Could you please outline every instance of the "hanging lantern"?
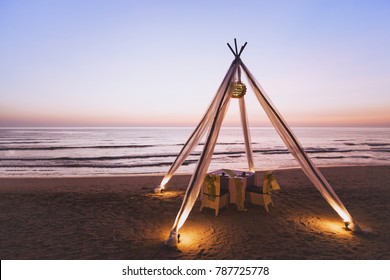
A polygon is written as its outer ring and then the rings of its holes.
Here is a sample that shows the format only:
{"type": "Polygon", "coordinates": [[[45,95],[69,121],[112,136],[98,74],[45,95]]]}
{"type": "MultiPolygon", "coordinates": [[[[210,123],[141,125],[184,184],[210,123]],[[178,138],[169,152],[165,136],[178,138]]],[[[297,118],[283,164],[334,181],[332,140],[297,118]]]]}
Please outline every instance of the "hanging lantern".
{"type": "Polygon", "coordinates": [[[233,85],[233,90],[232,97],[235,98],[242,98],[246,93],[246,87],[244,83],[240,82],[234,82],[233,85]]]}

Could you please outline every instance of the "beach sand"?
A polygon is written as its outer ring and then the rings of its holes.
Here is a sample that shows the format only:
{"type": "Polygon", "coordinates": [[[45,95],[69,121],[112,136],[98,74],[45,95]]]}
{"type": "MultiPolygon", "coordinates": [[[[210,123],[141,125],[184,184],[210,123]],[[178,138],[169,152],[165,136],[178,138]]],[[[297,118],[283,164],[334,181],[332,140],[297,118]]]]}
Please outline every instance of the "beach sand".
{"type": "Polygon", "coordinates": [[[355,234],[343,228],[343,222],[306,177],[300,169],[279,170],[273,171],[282,189],[273,195],[274,206],[268,214],[261,206],[247,205],[247,212],[238,212],[234,206],[221,210],[219,216],[215,216],[212,208],[199,211],[200,201],[196,203],[187,221],[181,230],[181,241],[176,248],[167,248],[164,244],[181,204],[190,175],[175,175],[168,186],[169,190],[163,195],[154,194],[153,189],[160,183],[162,176],[97,177],[85,178],[0,178],[0,259],[7,259],[390,259],[390,166],[360,166],[356,167],[328,167],[321,170],[349,211],[362,228],[371,228],[371,233],[355,234]]]}

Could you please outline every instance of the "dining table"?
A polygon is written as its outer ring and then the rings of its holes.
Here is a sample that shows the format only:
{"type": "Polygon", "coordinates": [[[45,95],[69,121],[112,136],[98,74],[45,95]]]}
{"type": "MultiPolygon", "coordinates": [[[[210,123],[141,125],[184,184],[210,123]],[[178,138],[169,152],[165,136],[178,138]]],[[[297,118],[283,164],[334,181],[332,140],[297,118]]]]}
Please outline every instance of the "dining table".
{"type": "Polygon", "coordinates": [[[253,185],[255,181],[255,172],[250,172],[237,170],[225,169],[220,169],[207,173],[214,175],[221,177],[220,178],[221,189],[228,189],[230,196],[230,203],[236,204],[239,211],[245,211],[245,198],[246,190],[247,186],[253,185]]]}

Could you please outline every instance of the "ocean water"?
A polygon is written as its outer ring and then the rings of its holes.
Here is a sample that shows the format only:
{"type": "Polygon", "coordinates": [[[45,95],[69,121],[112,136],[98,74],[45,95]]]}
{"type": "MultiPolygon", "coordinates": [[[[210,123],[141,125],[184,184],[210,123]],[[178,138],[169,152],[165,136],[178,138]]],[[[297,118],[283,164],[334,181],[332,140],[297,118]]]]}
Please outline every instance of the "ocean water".
{"type": "MultiPolygon", "coordinates": [[[[74,176],[118,175],[163,173],[167,172],[173,161],[192,132],[194,128],[84,128],[70,129],[60,128],[56,129],[0,129],[0,177],[74,176]]],[[[390,163],[390,128],[292,128],[307,153],[318,166],[365,165],[384,165],[390,163]]],[[[298,165],[288,151],[273,128],[251,128],[251,135],[256,169],[264,170],[297,167],[298,165]]],[[[242,128],[222,128],[209,170],[224,168],[247,170],[247,165],[242,132],[242,128]]],[[[200,154],[203,147],[202,142],[179,169],[176,173],[189,173],[193,172],[200,154]]]]}

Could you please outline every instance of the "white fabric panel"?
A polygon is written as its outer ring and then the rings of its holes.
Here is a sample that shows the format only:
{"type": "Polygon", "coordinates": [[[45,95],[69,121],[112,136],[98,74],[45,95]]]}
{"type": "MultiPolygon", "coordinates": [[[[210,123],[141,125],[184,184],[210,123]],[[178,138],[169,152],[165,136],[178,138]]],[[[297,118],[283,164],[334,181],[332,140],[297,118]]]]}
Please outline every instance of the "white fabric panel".
{"type": "Polygon", "coordinates": [[[245,144],[245,149],[247,157],[248,165],[250,172],[255,172],[255,170],[253,158],[252,146],[249,128],[247,115],[246,110],[245,101],[244,97],[243,97],[239,99],[239,103],[242,126],[245,144]]]}
{"type": "Polygon", "coordinates": [[[203,151],[198,161],[196,169],[190,181],[181,206],[170,233],[176,233],[184,223],[193,207],[194,203],[195,203],[200,191],[211,160],[218,136],[222,123],[230,102],[232,89],[232,85],[237,67],[237,63],[234,63],[230,69],[228,78],[220,89],[223,98],[220,103],[214,115],[210,116],[213,120],[209,130],[203,151]]]}
{"type": "Polygon", "coordinates": [[[298,140],[279,113],[266,94],[264,90],[251,74],[245,65],[241,62],[244,71],[252,87],[255,94],[276,130],[291,153],[298,162],[305,173],[325,199],[340,216],[346,221],[351,223],[353,228],[354,221],[351,216],[332,188],[324,177],[305,152],[298,140]]]}

